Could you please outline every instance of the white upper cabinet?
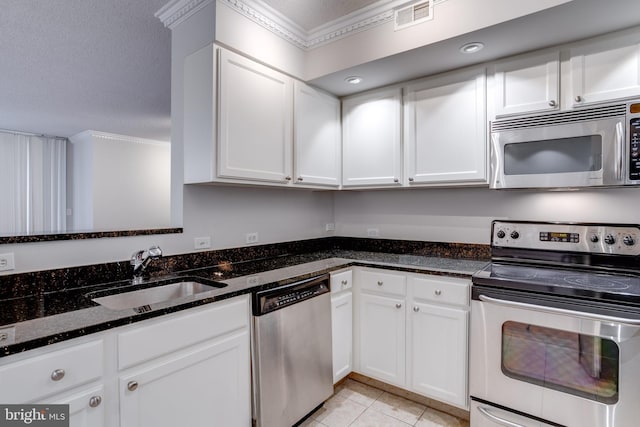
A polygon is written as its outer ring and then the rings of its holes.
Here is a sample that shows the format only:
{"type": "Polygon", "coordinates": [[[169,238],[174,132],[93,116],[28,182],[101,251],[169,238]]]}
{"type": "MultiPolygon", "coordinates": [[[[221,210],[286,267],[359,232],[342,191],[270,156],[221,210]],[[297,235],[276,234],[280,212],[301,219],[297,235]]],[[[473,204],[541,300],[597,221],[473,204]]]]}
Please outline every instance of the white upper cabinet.
{"type": "Polygon", "coordinates": [[[621,35],[609,36],[593,42],[582,43],[570,49],[570,90],[569,99],[574,107],[589,104],[636,96],[640,96],[640,32],[635,31],[621,35]]]}
{"type": "Polygon", "coordinates": [[[486,126],[486,72],[484,68],[477,68],[422,80],[405,87],[405,139],[406,151],[405,160],[408,183],[413,184],[471,183],[486,182],[487,175],[486,126]]]}
{"type": "Polygon", "coordinates": [[[341,147],[340,101],[336,98],[315,89],[299,81],[295,81],[294,106],[294,175],[296,184],[317,185],[336,187],[340,186],[341,147]]]}
{"type": "Polygon", "coordinates": [[[400,88],[388,88],[346,98],[343,101],[343,187],[401,185],[401,125],[402,101],[400,88]]]}
{"type": "Polygon", "coordinates": [[[338,99],[308,86],[268,67],[214,45],[210,45],[188,56],[185,61],[184,76],[184,183],[201,183],[220,182],[257,185],[313,187],[340,187],[341,155],[340,103],[338,99]]]}
{"type": "Polygon", "coordinates": [[[229,51],[220,49],[219,62],[219,103],[218,176],[225,178],[285,182],[291,180],[292,130],[293,80],[287,76],[272,69],[229,51]]]}
{"type": "Polygon", "coordinates": [[[536,54],[498,62],[495,66],[495,113],[497,117],[509,115],[556,110],[560,108],[560,55],[558,50],[540,54],[536,54]]]}

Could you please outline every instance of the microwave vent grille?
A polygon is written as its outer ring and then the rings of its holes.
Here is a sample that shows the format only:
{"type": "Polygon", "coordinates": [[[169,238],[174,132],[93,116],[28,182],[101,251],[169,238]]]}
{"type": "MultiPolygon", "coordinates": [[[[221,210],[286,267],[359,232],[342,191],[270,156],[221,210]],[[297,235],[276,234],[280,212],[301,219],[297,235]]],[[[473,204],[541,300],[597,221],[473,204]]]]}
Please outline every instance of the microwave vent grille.
{"type": "Polygon", "coordinates": [[[576,122],[625,116],[626,110],[626,104],[615,104],[606,106],[577,110],[559,112],[535,116],[520,117],[496,120],[491,122],[491,132],[515,129],[557,125],[576,122]]]}

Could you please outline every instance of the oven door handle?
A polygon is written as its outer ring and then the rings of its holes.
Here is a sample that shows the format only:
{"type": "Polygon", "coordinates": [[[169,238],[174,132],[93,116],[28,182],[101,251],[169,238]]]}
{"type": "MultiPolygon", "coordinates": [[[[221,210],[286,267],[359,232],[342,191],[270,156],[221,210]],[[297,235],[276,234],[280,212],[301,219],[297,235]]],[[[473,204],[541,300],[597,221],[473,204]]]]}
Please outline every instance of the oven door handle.
{"type": "Polygon", "coordinates": [[[476,407],[480,413],[484,415],[484,416],[501,425],[508,427],[526,427],[524,426],[507,420],[497,416],[491,413],[488,408],[480,406],[476,407]]]}
{"type": "Polygon", "coordinates": [[[503,300],[490,297],[483,295],[479,295],[480,301],[491,303],[508,307],[526,309],[538,311],[553,314],[567,315],[577,317],[586,318],[592,320],[617,323],[640,327],[640,319],[632,319],[612,316],[600,315],[591,313],[574,311],[570,310],[552,307],[546,307],[525,303],[503,300]]]}

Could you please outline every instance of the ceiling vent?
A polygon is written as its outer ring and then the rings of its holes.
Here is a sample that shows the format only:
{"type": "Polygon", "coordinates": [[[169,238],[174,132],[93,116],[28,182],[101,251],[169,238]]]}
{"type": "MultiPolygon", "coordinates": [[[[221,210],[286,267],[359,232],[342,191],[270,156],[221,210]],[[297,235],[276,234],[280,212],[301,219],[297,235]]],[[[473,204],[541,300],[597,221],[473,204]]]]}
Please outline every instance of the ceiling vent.
{"type": "Polygon", "coordinates": [[[408,6],[404,6],[399,8],[394,11],[394,30],[399,30],[433,19],[433,6],[434,0],[427,0],[412,4],[408,6]]]}

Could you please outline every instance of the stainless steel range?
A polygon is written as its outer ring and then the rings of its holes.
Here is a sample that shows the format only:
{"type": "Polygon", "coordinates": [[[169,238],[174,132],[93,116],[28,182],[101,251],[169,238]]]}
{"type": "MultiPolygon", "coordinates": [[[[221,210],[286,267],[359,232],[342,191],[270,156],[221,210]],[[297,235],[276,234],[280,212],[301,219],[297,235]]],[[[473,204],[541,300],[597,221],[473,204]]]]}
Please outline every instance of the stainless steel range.
{"type": "Polygon", "coordinates": [[[555,426],[582,427],[628,427],[640,425],[640,225],[542,223],[494,221],[492,225],[492,262],[473,276],[471,321],[470,392],[472,400],[471,427],[508,426],[512,427],[555,426]]]}

